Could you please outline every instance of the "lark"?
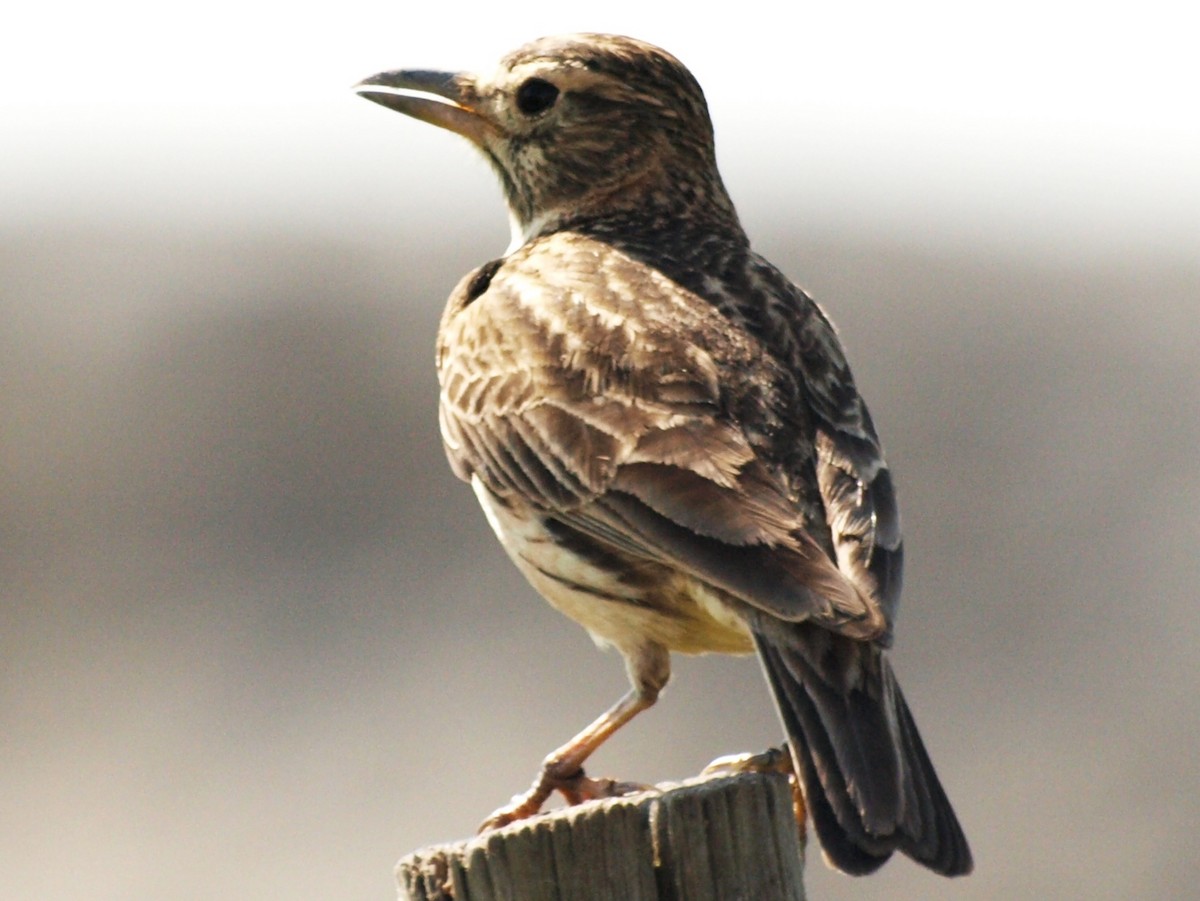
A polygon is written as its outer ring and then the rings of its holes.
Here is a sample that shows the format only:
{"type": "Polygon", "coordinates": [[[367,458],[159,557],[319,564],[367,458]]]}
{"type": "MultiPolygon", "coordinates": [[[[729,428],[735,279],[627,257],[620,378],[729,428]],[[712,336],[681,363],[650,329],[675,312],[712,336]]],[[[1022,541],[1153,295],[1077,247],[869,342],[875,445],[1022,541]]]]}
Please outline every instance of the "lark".
{"type": "Polygon", "coordinates": [[[887,658],[901,588],[902,540],[892,476],[834,328],[818,305],[751,247],[716,167],[712,123],[700,85],[679,61],[659,48],[626,37],[585,34],[544,38],[513,51],[487,76],[411,69],[381,73],[356,86],[368,100],[464,136],[484,154],[499,177],[510,210],[513,238],[509,251],[465,276],[449,297],[437,339],[441,434],[453,472],[470,484],[506,553],[545,600],[623,656],[632,687],[616,704],[546,759],[531,789],[494,813],[485,828],[533,815],[556,789],[573,802],[623,790],[620,784],[584,776],[584,762],[614,731],[654,703],[670,676],[670,653],[758,654],[786,734],[792,769],[829,865],[853,875],[874,872],[897,850],[940,874],[963,875],[973,867],[967,841],[935,772],[887,658]]]}

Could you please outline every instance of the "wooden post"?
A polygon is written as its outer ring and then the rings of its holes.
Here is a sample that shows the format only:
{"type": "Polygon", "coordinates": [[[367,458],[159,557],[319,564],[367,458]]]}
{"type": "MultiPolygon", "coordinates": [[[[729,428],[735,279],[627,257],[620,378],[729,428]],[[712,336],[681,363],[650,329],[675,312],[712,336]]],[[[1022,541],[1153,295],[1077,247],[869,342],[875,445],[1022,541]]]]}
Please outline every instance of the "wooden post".
{"type": "Polygon", "coordinates": [[[653,790],[626,797],[588,803],[532,818],[460,843],[420,849],[401,860],[396,870],[401,899],[412,901],[738,901],[805,901],[802,883],[803,857],[788,778],[780,773],[747,773],[662,785],[653,790]]]}

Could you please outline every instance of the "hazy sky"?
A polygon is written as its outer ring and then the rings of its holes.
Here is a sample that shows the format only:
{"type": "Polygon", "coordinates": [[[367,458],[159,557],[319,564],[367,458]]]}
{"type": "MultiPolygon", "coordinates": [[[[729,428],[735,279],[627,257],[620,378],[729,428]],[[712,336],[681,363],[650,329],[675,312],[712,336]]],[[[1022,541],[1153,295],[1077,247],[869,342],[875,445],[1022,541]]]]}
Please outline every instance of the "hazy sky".
{"type": "Polygon", "coordinates": [[[736,200],[769,188],[756,172],[804,171],[787,185],[810,215],[860,224],[865,206],[887,231],[898,221],[1005,239],[1034,248],[1065,234],[1110,246],[1132,242],[1190,253],[1200,247],[1200,133],[1194,94],[1200,75],[1192,35],[1177,2],[1098,8],[1093,3],[1020,0],[1000,6],[940,2],[796,5],[781,16],[779,4],[739,4],[718,19],[695,12],[683,15],[644,3],[611,2],[586,15],[585,4],[469,2],[434,10],[412,3],[330,5],[219,0],[198,7],[118,0],[105,4],[30,5],[11,11],[0,47],[0,86],[6,175],[0,183],[0,221],[124,216],[226,221],[301,219],[327,223],[350,211],[359,223],[384,223],[395,215],[395,198],[385,192],[364,208],[364,187],[390,165],[402,191],[444,203],[451,184],[473,193],[495,190],[484,167],[439,166],[446,153],[470,154],[433,131],[382,114],[350,95],[349,84],[377,70],[405,66],[459,68],[487,66],[505,51],[541,34],[580,30],[618,31],[660,43],[688,63],[706,89],[717,125],[719,151],[736,200]]]}

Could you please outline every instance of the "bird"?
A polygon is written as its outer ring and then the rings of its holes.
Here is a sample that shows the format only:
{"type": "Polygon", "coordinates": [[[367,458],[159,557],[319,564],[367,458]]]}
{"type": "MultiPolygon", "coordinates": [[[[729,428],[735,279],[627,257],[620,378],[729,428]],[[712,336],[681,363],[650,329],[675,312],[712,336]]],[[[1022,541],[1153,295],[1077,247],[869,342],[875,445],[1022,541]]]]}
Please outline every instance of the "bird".
{"type": "Polygon", "coordinates": [[[670,677],[670,653],[757,654],[779,714],[796,783],[827,864],[850,875],[871,874],[898,851],[940,875],[966,875],[974,866],[967,840],[930,760],[888,658],[902,581],[903,546],[894,484],[874,424],[857,388],[835,328],[822,309],[774,265],[753,251],[717,168],[712,121],[700,83],[678,59],[652,44],[619,35],[575,34],[540,38],[506,55],[490,74],[410,69],[381,72],[354,86],[361,97],[459,135],[480,150],[500,179],[509,212],[513,238],[505,253],[464,276],[449,296],[436,337],[440,430],[450,466],[472,489],[504,550],[538,594],[623,657],[631,688],[619,701],[545,760],[531,788],[485,820],[486,829],[534,815],[556,790],[571,803],[627,791],[627,785],[584,775],[587,757],[626,722],[653,705],[670,677]]]}

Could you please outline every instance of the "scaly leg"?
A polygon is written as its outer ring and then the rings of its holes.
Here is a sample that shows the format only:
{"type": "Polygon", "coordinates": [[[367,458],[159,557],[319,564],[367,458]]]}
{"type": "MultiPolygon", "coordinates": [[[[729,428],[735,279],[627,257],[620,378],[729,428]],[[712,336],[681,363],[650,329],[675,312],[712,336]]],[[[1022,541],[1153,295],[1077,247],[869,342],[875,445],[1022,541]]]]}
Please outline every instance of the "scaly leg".
{"type": "Polygon", "coordinates": [[[608,710],[573,738],[548,756],[529,790],[521,795],[514,796],[510,803],[494,811],[481,825],[479,831],[484,832],[536,814],[554,791],[561,792],[570,805],[589,800],[622,795],[641,789],[642,785],[586,777],[582,767],[591,754],[614,733],[638,714],[652,706],[669,678],[669,654],[657,645],[624,653],[633,688],[608,710]]]}

